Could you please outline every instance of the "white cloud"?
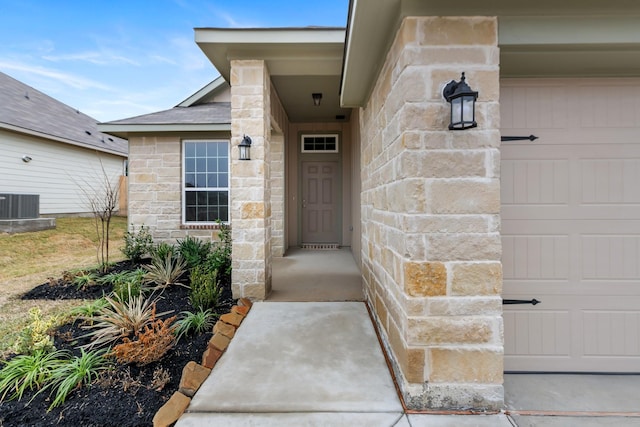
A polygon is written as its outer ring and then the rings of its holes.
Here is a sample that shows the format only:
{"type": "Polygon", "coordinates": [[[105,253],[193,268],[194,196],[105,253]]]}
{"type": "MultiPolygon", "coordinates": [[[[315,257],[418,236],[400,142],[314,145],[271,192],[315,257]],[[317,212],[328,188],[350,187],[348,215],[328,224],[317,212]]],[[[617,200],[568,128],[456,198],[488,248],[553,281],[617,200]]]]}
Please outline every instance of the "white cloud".
{"type": "Polygon", "coordinates": [[[108,86],[93,80],[80,76],[68,73],[57,71],[58,70],[38,66],[15,62],[0,61],[0,69],[12,70],[22,72],[28,74],[40,76],[79,90],[96,89],[112,92],[114,89],[108,86]]]}
{"type": "Polygon", "coordinates": [[[245,26],[228,13],[221,11],[214,11],[218,17],[225,21],[229,27],[234,28],[240,28],[244,26],[245,26]]]}
{"type": "Polygon", "coordinates": [[[227,25],[221,25],[230,28],[255,28],[264,26],[263,23],[252,21],[250,21],[245,18],[239,18],[235,16],[231,13],[227,11],[214,6],[208,5],[207,9],[219,19],[223,21],[227,25]]]}
{"type": "Polygon", "coordinates": [[[163,56],[156,54],[150,54],[149,57],[151,60],[157,63],[164,63],[172,65],[178,65],[178,63],[173,59],[163,56]]]}
{"type": "Polygon", "coordinates": [[[136,66],[140,65],[137,61],[130,59],[125,56],[103,51],[88,51],[86,52],[56,55],[46,55],[42,57],[43,59],[54,62],[69,61],[79,61],[88,62],[97,65],[107,65],[126,64],[136,66]]]}

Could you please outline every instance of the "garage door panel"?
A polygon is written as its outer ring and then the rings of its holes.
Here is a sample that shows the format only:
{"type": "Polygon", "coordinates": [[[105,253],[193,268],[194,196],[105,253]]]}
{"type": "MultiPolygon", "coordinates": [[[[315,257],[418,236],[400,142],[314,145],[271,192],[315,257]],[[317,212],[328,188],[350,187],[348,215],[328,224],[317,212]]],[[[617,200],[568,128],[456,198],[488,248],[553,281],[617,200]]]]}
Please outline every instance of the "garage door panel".
{"type": "Polygon", "coordinates": [[[537,141],[505,142],[501,148],[501,183],[504,298],[528,300],[535,298],[543,302],[535,306],[527,305],[505,306],[505,369],[519,371],[561,371],[640,372],[640,136],[640,79],[540,79],[502,82],[501,91],[502,135],[538,135],[537,141]]]}
{"type": "Polygon", "coordinates": [[[521,310],[505,310],[505,353],[511,356],[544,356],[569,357],[570,353],[570,344],[565,338],[571,335],[569,318],[571,314],[566,310],[553,310],[547,309],[533,310],[523,309],[521,310]]]}
{"type": "Polygon", "coordinates": [[[631,185],[640,181],[640,159],[636,158],[629,159],[609,158],[605,157],[600,159],[579,159],[581,174],[581,204],[598,204],[615,205],[640,204],[640,185],[631,185]]]}
{"type": "Polygon", "coordinates": [[[503,272],[504,279],[563,279],[568,280],[569,241],[568,236],[556,235],[511,235],[503,234],[502,238],[504,267],[503,272]]]}
{"type": "MultiPolygon", "coordinates": [[[[505,306],[504,314],[505,326],[505,367],[507,371],[534,370],[556,372],[591,371],[608,372],[637,372],[640,361],[640,309],[624,310],[618,309],[620,299],[608,296],[598,297],[576,297],[569,295],[560,295],[551,299],[547,298],[537,306],[525,305],[505,306]]],[[[640,307],[640,299],[632,296],[631,301],[635,307],[640,307]]]]}
{"type": "Polygon", "coordinates": [[[639,338],[640,332],[638,325],[640,321],[640,312],[636,311],[626,311],[604,310],[601,309],[597,310],[584,310],[582,313],[582,320],[584,327],[584,353],[586,357],[619,356],[623,357],[627,356],[637,356],[640,352],[639,338]]]}
{"type": "Polygon", "coordinates": [[[501,195],[503,204],[507,205],[516,204],[525,204],[566,205],[568,201],[569,187],[568,161],[564,160],[551,161],[546,159],[537,159],[535,160],[506,160],[502,162],[501,195]]]}
{"type": "Polygon", "coordinates": [[[640,235],[581,235],[581,250],[582,260],[581,279],[586,280],[606,279],[615,280],[633,280],[636,284],[640,273],[640,235]]]}

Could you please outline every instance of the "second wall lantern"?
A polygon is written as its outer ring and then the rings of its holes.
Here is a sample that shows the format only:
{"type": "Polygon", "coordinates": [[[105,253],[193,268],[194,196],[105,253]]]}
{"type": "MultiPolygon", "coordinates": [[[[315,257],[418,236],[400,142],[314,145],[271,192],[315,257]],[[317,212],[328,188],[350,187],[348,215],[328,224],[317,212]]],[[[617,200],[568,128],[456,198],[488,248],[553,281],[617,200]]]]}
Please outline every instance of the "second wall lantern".
{"type": "Polygon", "coordinates": [[[251,138],[249,136],[245,135],[244,136],[240,144],[238,145],[239,149],[239,159],[242,160],[250,160],[250,150],[252,142],[251,138]]]}
{"type": "Polygon", "coordinates": [[[446,85],[443,91],[443,96],[450,104],[451,111],[450,116],[449,130],[461,130],[476,127],[475,114],[475,102],[478,97],[478,92],[471,89],[465,81],[465,73],[462,72],[461,80],[457,82],[453,80],[446,85]]]}

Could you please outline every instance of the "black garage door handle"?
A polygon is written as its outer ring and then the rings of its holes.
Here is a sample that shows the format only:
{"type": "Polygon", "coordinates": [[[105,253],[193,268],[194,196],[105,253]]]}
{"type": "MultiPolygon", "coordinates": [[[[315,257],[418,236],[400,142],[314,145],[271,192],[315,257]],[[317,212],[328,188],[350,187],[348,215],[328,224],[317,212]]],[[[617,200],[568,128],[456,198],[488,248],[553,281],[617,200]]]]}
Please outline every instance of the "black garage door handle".
{"type": "Polygon", "coordinates": [[[503,299],[503,305],[526,304],[536,305],[542,302],[538,300],[534,298],[535,299],[528,300],[508,299],[503,299]]]}

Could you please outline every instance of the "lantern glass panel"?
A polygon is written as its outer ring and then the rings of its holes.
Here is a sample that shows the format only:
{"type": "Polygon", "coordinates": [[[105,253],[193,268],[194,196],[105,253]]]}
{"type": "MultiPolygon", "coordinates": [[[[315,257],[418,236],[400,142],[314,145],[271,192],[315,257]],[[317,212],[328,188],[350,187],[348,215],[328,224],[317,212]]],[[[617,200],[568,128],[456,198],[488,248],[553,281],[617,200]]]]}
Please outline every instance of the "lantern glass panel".
{"type": "Polygon", "coordinates": [[[239,156],[240,160],[249,160],[250,158],[250,146],[246,145],[239,145],[239,156]]]}

